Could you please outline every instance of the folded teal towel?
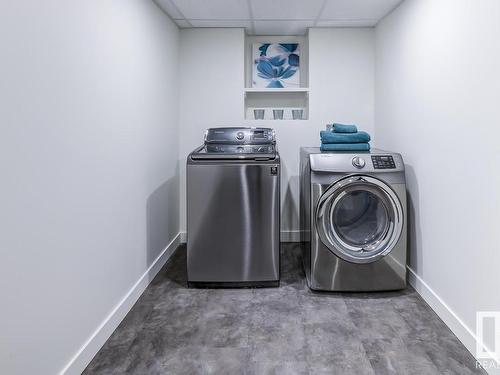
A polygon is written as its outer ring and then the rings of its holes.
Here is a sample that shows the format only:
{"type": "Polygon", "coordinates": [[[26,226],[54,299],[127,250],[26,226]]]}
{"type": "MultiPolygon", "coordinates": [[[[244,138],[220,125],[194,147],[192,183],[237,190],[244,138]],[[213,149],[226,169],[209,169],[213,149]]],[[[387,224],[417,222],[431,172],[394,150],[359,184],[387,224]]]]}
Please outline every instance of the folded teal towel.
{"type": "Polygon", "coordinates": [[[365,143],[370,141],[370,135],[364,131],[360,131],[355,133],[338,133],[322,130],[324,131],[320,131],[320,136],[322,143],[365,143]]]}
{"type": "Polygon", "coordinates": [[[356,133],[357,131],[357,129],[356,125],[348,125],[344,124],[334,123],[332,125],[332,131],[333,131],[337,133],[356,133]]]}
{"type": "Polygon", "coordinates": [[[326,144],[322,143],[320,147],[321,152],[322,151],[369,151],[370,147],[369,143],[350,143],[340,144],[336,143],[332,144],[326,144]]]}

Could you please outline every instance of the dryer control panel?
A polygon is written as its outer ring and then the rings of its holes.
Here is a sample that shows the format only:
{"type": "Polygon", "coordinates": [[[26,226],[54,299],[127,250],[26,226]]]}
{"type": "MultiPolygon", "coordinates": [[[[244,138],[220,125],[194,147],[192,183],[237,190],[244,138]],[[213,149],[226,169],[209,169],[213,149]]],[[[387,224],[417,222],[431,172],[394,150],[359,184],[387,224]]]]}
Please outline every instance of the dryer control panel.
{"type": "Polygon", "coordinates": [[[395,169],[396,167],[393,157],[394,156],[388,155],[372,155],[371,157],[374,169],[395,169]]]}
{"type": "Polygon", "coordinates": [[[311,171],[316,172],[364,173],[393,173],[405,171],[403,160],[400,154],[383,151],[384,150],[373,149],[369,152],[321,152],[319,148],[302,148],[308,154],[311,171]]]}

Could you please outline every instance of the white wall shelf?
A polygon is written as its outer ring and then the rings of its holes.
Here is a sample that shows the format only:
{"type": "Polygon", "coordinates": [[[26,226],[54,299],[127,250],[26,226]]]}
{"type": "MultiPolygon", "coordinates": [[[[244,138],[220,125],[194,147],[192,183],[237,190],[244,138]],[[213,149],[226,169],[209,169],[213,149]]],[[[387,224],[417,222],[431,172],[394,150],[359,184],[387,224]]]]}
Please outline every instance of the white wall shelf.
{"type": "Polygon", "coordinates": [[[282,109],[284,112],[284,119],[289,120],[293,120],[292,110],[303,110],[301,120],[304,120],[308,118],[308,103],[309,101],[308,90],[300,90],[294,89],[290,90],[278,89],[259,89],[257,90],[245,91],[245,119],[255,119],[254,113],[254,109],[263,109],[265,113],[263,118],[269,120],[273,119],[273,110],[277,109],[278,110],[282,109]]]}
{"type": "Polygon", "coordinates": [[[248,92],[255,93],[275,93],[304,92],[309,92],[309,88],[304,88],[300,87],[302,88],[244,88],[245,93],[250,93],[248,92]]]}

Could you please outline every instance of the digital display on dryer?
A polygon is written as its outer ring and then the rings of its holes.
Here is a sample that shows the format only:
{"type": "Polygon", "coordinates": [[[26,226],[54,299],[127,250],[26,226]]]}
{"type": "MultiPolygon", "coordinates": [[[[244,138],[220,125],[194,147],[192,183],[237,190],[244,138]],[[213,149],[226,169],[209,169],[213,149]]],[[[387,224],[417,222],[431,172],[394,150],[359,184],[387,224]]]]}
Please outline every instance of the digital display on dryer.
{"type": "Polygon", "coordinates": [[[394,160],[392,156],[390,155],[372,155],[371,157],[374,169],[394,169],[396,168],[394,160]]]}

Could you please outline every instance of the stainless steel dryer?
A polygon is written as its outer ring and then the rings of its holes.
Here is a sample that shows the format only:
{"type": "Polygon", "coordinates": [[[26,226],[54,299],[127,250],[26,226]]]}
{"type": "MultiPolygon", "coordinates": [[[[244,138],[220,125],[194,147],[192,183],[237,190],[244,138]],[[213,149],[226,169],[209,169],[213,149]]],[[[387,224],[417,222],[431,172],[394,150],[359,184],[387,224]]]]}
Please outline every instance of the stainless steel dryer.
{"type": "Polygon", "coordinates": [[[314,290],[335,291],[377,291],[402,289],[406,287],[406,260],[407,246],[406,213],[406,186],[403,160],[400,154],[375,149],[365,153],[337,152],[322,152],[317,148],[302,148],[300,162],[301,185],[300,194],[300,212],[304,267],[309,287],[314,290]]]}
{"type": "Polygon", "coordinates": [[[204,144],[193,151],[187,158],[187,264],[188,285],[192,287],[250,287],[279,286],[280,254],[280,161],[276,146],[274,131],[268,128],[239,128],[213,128],[206,131],[204,144]]]}

